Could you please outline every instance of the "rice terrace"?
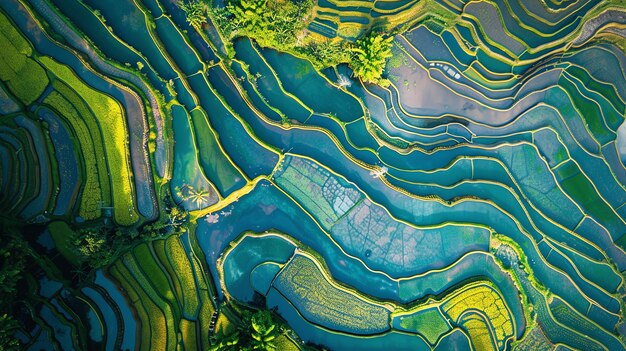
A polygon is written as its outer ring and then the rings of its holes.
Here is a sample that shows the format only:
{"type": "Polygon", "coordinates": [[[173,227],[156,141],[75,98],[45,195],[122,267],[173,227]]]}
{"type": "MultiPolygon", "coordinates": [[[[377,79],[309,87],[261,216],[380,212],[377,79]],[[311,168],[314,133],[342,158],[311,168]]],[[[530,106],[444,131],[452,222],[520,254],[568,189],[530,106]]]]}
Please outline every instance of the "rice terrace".
{"type": "Polygon", "coordinates": [[[626,351],[626,0],[0,0],[0,350],[408,351],[626,351]]]}

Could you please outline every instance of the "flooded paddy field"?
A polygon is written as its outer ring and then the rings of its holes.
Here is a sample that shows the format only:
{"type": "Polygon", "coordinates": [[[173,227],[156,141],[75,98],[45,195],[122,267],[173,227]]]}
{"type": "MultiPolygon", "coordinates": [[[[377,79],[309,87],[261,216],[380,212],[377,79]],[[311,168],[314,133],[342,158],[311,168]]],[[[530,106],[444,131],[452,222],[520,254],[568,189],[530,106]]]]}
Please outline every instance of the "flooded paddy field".
{"type": "MultiPolygon", "coordinates": [[[[5,257],[24,268],[9,295],[17,299],[9,311],[18,316],[10,334],[26,350],[233,350],[252,333],[257,350],[625,350],[626,194],[626,39],[623,34],[625,7],[620,1],[472,1],[440,0],[312,1],[301,16],[298,38],[279,37],[289,44],[271,46],[251,30],[256,22],[238,22],[232,6],[275,6],[264,1],[84,0],[7,0],[0,2],[0,202],[5,257]],[[350,59],[326,66],[310,54],[352,57],[370,32],[390,39],[380,82],[361,79],[350,59]],[[259,327],[253,314],[268,311],[273,327],[259,327]]],[[[256,15],[282,22],[280,15],[251,11],[256,15]]]]}

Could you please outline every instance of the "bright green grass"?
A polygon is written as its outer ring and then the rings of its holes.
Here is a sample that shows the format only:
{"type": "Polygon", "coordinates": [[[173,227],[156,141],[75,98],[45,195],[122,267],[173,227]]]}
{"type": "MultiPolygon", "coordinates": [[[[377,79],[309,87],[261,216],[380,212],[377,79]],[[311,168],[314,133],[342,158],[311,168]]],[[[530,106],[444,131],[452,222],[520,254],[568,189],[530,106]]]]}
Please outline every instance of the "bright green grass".
{"type": "Polygon", "coordinates": [[[71,104],[70,108],[74,110],[76,117],[72,120],[78,124],[85,125],[88,134],[93,144],[93,161],[97,166],[100,185],[102,192],[102,199],[106,204],[110,204],[111,200],[111,186],[109,180],[108,171],[105,154],[104,143],[97,119],[83,99],[70,87],[59,80],[54,79],[52,84],[55,90],[65,98],[71,104]]]}
{"type": "Polygon", "coordinates": [[[128,144],[124,112],[119,103],[109,96],[91,88],[76,76],[74,72],[67,66],[60,64],[48,57],[40,58],[41,63],[56,76],[74,89],[86,103],[98,119],[100,129],[103,137],[109,171],[113,196],[114,218],[119,225],[133,225],[139,218],[133,203],[133,191],[131,181],[131,172],[128,151],[128,144]]]}
{"type": "Polygon", "coordinates": [[[281,335],[276,338],[274,342],[277,350],[284,351],[299,351],[300,349],[294,342],[285,335],[281,335]]]}
{"type": "Polygon", "coordinates": [[[182,341],[185,348],[185,350],[199,350],[197,343],[196,323],[185,319],[181,319],[179,325],[180,334],[179,337],[182,341]]]}
{"type": "Polygon", "coordinates": [[[195,289],[197,284],[194,277],[192,266],[186,256],[182,245],[177,237],[173,236],[168,239],[165,244],[165,253],[175,272],[177,277],[181,281],[182,289],[183,309],[187,315],[196,316],[199,305],[198,297],[195,289]]]}
{"type": "Polygon", "coordinates": [[[441,335],[448,331],[450,327],[445,321],[443,316],[439,311],[439,309],[435,307],[412,314],[396,317],[400,319],[400,326],[405,330],[411,332],[416,332],[423,335],[430,344],[434,345],[441,335]]]}
{"type": "Polygon", "coordinates": [[[167,256],[165,246],[166,240],[156,240],[152,242],[153,254],[156,259],[160,262],[163,268],[165,274],[170,277],[172,287],[172,291],[175,295],[176,299],[180,305],[185,305],[186,301],[184,292],[191,290],[190,286],[186,286],[182,284],[181,280],[177,271],[173,267],[170,262],[167,256]]]}
{"type": "Polygon", "coordinates": [[[152,284],[152,286],[157,293],[168,302],[175,305],[176,303],[175,297],[167,277],[165,273],[156,261],[148,245],[144,243],[135,247],[133,251],[137,262],[146,277],[152,284]]]}
{"type": "Polygon", "coordinates": [[[138,312],[139,321],[142,325],[142,338],[138,340],[139,349],[144,350],[162,349],[173,350],[179,341],[189,346],[194,345],[199,349],[208,349],[208,328],[214,310],[207,287],[207,283],[202,275],[197,280],[194,275],[200,268],[195,261],[189,259],[178,236],[174,235],[166,239],[138,245],[133,250],[115,261],[109,270],[122,287],[129,292],[130,302],[138,312]],[[181,315],[182,310],[187,315],[181,315]]]}
{"type": "Polygon", "coordinates": [[[157,322],[157,318],[163,316],[152,316],[142,302],[142,299],[149,300],[145,295],[121,260],[119,260],[109,268],[109,272],[118,282],[128,296],[133,305],[134,309],[138,316],[139,322],[141,323],[140,334],[139,350],[146,351],[151,350],[152,336],[152,330],[151,325],[152,321],[157,322]]]}
{"type": "Polygon", "coordinates": [[[171,306],[167,301],[163,299],[155,289],[154,284],[149,278],[142,270],[137,259],[129,253],[122,257],[122,259],[124,265],[132,275],[131,279],[136,283],[139,289],[138,294],[141,296],[139,302],[145,306],[149,317],[153,337],[151,341],[153,349],[164,350],[170,350],[175,349],[174,344],[176,341],[174,336],[177,331],[175,322],[178,318],[173,314],[171,306]]]}
{"type": "Polygon", "coordinates": [[[381,305],[374,304],[358,297],[354,292],[341,289],[329,281],[312,258],[298,254],[284,267],[273,283],[274,287],[290,301],[304,317],[326,327],[335,328],[343,328],[343,331],[359,331],[363,333],[373,333],[389,330],[389,311],[381,305]]]}
{"type": "Polygon", "coordinates": [[[0,57],[0,79],[6,82],[9,89],[14,95],[26,105],[28,105],[35,101],[43,92],[49,82],[43,68],[31,58],[32,52],[30,45],[21,35],[6,16],[0,12],[0,50],[3,54],[0,57]]]}
{"type": "MultiPolygon", "coordinates": [[[[99,204],[102,199],[100,186],[102,179],[98,180],[98,176],[103,171],[98,169],[98,165],[104,166],[104,163],[97,163],[98,158],[96,150],[101,150],[101,147],[95,148],[90,134],[90,130],[81,116],[67,99],[57,91],[53,91],[45,98],[44,103],[59,113],[61,117],[65,119],[72,128],[79,144],[85,169],[83,175],[84,182],[83,187],[83,192],[80,200],[79,215],[83,218],[87,220],[95,219],[100,217],[100,206],[99,204]]],[[[108,186],[108,179],[104,178],[105,182],[103,185],[108,186]]]]}

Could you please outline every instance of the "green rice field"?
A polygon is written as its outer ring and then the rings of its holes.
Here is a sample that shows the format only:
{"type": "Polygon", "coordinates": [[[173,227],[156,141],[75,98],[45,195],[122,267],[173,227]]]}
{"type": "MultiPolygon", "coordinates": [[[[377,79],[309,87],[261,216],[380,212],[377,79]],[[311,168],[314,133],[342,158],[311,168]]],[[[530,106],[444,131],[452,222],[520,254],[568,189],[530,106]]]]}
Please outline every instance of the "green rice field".
{"type": "Polygon", "coordinates": [[[626,351],[626,1],[610,0],[2,0],[0,8],[0,350],[421,351],[626,351]]]}

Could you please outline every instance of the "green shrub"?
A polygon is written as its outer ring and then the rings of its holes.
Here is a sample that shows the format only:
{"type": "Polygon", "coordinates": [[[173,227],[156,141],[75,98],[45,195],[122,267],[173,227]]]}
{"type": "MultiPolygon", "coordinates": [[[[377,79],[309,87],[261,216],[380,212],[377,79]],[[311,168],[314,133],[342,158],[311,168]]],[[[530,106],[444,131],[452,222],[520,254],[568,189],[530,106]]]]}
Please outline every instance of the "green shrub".
{"type": "Polygon", "coordinates": [[[177,4],[186,14],[187,22],[193,26],[198,27],[206,22],[206,10],[204,4],[196,0],[191,0],[185,4],[184,0],[179,0],[177,4]]]}
{"type": "Polygon", "coordinates": [[[0,316],[0,349],[5,351],[22,350],[19,340],[16,339],[14,335],[19,329],[19,325],[15,319],[11,316],[5,313],[0,316]]]}
{"type": "Polygon", "coordinates": [[[358,40],[350,50],[353,54],[350,65],[353,68],[355,76],[368,83],[388,85],[388,81],[382,79],[382,75],[386,64],[386,60],[392,56],[391,50],[393,37],[384,38],[379,34],[371,34],[358,40]]]}
{"type": "Polygon", "coordinates": [[[323,68],[336,65],[343,62],[348,62],[349,58],[343,44],[331,41],[321,42],[312,41],[306,36],[307,17],[310,13],[315,1],[308,0],[296,1],[242,0],[238,1],[231,1],[226,8],[210,8],[211,15],[218,28],[229,38],[244,36],[254,39],[263,47],[270,47],[280,51],[291,52],[307,58],[318,68],[323,68]]]}

